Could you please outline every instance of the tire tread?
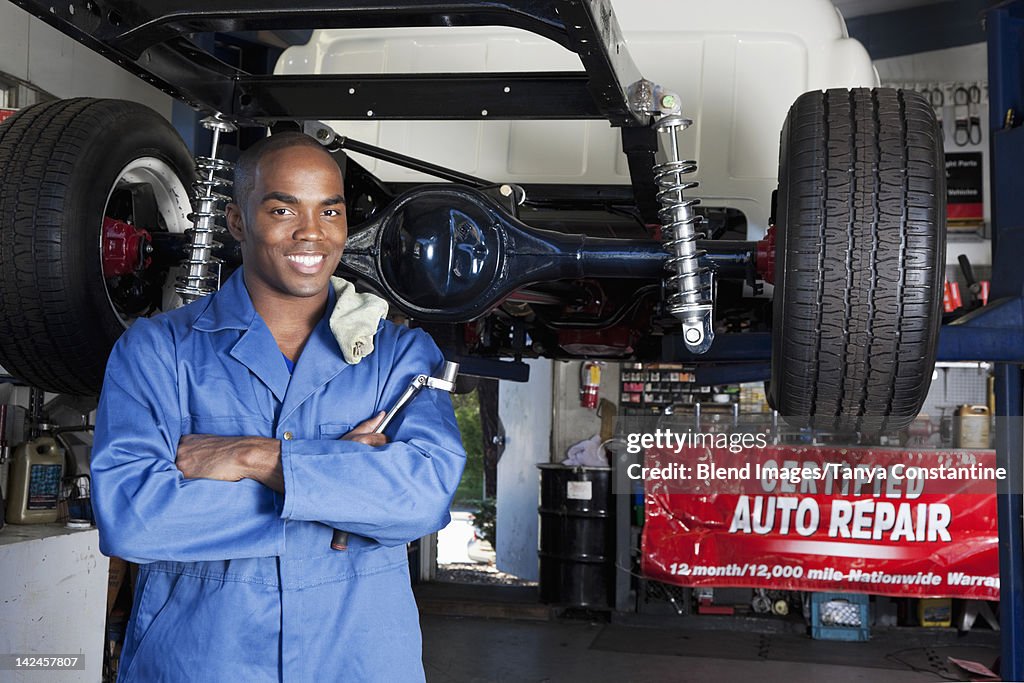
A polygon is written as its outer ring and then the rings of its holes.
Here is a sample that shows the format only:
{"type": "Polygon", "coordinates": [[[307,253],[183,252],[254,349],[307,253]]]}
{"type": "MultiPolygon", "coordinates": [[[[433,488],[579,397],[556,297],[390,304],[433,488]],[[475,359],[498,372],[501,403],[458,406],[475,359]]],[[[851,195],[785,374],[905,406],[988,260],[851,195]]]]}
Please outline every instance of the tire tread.
{"type": "Polygon", "coordinates": [[[773,403],[784,416],[812,427],[837,431],[875,432],[903,428],[917,415],[929,387],[939,323],[940,283],[944,260],[944,168],[934,115],[917,94],[882,88],[811,92],[797,100],[784,127],[780,179],[779,224],[788,232],[780,244],[785,251],[776,280],[783,289],[774,309],[782,327],[774,342],[773,403]]]}
{"type": "MultiPolygon", "coordinates": [[[[135,102],[89,98],[48,101],[23,109],[0,125],[0,279],[0,365],[25,382],[50,391],[80,395],[94,395],[99,392],[109,351],[122,330],[106,298],[99,272],[99,240],[89,243],[98,228],[73,224],[80,219],[69,196],[75,183],[90,182],[90,158],[100,131],[117,130],[117,126],[150,124],[174,130],[153,111],[135,102]]],[[[187,150],[174,133],[177,146],[174,155],[187,154],[187,150]]],[[[95,188],[106,193],[110,188],[95,188]]]]}

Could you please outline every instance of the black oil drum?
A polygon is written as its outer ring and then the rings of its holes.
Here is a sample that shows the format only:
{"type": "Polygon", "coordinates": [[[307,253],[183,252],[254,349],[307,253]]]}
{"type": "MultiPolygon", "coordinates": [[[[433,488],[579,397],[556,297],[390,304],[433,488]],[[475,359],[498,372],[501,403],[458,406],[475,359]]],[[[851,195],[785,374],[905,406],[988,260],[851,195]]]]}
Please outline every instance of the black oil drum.
{"type": "Polygon", "coordinates": [[[541,471],[540,526],[540,597],[542,602],[564,606],[608,609],[613,602],[614,578],[614,527],[611,468],[591,467],[568,467],[556,464],[543,464],[538,466],[541,471]]]}

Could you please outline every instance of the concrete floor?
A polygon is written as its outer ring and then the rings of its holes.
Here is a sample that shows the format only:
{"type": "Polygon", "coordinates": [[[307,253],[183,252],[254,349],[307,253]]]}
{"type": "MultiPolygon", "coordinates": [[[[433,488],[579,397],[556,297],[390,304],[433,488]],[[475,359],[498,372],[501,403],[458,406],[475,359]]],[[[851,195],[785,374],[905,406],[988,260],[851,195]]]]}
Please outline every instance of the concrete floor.
{"type": "Polygon", "coordinates": [[[610,623],[553,617],[534,601],[528,605],[519,595],[496,604],[482,588],[476,593],[460,589],[461,601],[454,600],[449,589],[436,584],[417,587],[424,642],[424,661],[428,683],[619,683],[660,681],[673,682],[703,681],[753,683],[781,681],[792,683],[806,681],[895,683],[970,679],[946,659],[951,656],[992,666],[998,652],[998,633],[981,629],[961,638],[951,629],[895,629],[873,632],[869,643],[852,643],[812,640],[799,629],[769,633],[710,617],[682,621],[636,620],[628,615],[610,623]]]}
{"type": "MultiPolygon", "coordinates": [[[[781,660],[619,652],[594,647],[602,633],[619,628],[644,628],[562,621],[539,622],[431,615],[422,618],[424,641],[424,660],[428,683],[551,683],[574,682],[601,683],[714,681],[718,682],[827,681],[831,683],[905,683],[947,680],[970,680],[954,671],[914,671],[908,668],[889,668],[898,664],[866,660],[862,665],[827,664],[781,660]]],[[[894,638],[891,651],[921,669],[946,660],[940,650],[930,652],[905,650],[894,638]]],[[[851,654],[866,645],[859,643],[828,643],[806,639],[806,644],[851,654]]],[[[995,651],[982,649],[983,663],[990,665],[995,651]]],[[[719,630],[716,635],[726,644],[734,633],[719,630]]],[[[952,654],[970,659],[970,652],[961,651],[952,654]]]]}

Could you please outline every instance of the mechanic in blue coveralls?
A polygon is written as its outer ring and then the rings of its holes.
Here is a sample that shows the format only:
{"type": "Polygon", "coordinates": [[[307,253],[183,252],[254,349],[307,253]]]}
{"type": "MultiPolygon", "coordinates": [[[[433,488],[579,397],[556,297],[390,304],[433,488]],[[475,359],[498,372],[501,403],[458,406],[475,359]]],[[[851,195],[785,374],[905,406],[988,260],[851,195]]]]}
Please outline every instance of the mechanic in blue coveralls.
{"type": "Polygon", "coordinates": [[[141,564],[133,609],[120,661],[121,681],[379,681],[388,683],[423,680],[418,612],[411,593],[405,544],[444,526],[465,459],[450,400],[443,391],[422,391],[379,436],[371,431],[416,374],[437,372],[444,359],[428,335],[383,321],[387,304],[332,276],[347,238],[343,180],[337,163],[315,140],[296,132],[263,139],[244,153],[236,168],[235,202],[226,209],[230,231],[241,243],[244,264],[215,294],[164,315],[138,321],[121,337],[109,360],[97,418],[92,473],[101,551],[141,564]],[[331,549],[333,529],[349,532],[348,550],[331,549]]]}

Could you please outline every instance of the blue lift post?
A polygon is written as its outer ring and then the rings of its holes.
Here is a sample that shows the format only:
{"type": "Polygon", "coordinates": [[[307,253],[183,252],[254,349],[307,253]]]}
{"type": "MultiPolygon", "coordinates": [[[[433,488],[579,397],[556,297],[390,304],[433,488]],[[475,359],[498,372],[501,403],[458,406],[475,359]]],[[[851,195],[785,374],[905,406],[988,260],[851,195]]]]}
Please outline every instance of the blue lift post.
{"type": "MultiPolygon", "coordinates": [[[[992,193],[992,298],[1007,298],[1005,328],[1011,335],[1002,342],[1010,353],[1024,354],[1024,347],[1019,346],[1022,329],[1022,293],[1024,289],[1024,269],[1019,265],[1024,257],[1024,128],[1020,119],[1024,116],[1024,0],[1013,0],[991,9],[986,16],[989,74],[990,138],[992,193]]],[[[999,484],[997,500],[999,526],[1001,658],[1000,672],[1002,680],[1024,680],[1024,495],[1020,492],[1024,479],[1024,435],[1022,431],[1022,399],[1024,392],[1020,363],[1001,362],[996,365],[996,433],[997,465],[1007,468],[1008,480],[999,484]]]]}

